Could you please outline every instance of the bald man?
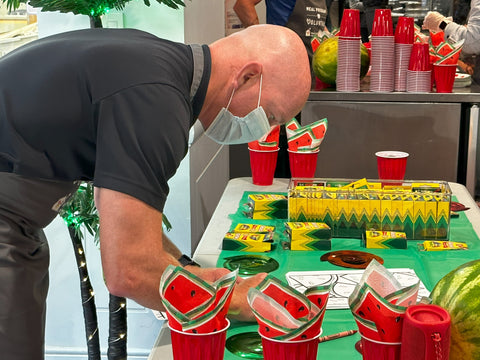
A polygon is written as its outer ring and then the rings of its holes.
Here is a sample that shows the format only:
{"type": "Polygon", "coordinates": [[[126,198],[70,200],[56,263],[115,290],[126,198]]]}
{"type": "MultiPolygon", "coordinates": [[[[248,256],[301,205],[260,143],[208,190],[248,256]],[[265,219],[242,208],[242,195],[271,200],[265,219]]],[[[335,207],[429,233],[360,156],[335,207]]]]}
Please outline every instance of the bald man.
{"type": "MultiPolygon", "coordinates": [[[[75,190],[74,180],[93,180],[100,221],[101,258],[106,284],[112,294],[130,298],[147,307],[162,310],[158,289],[161,274],[169,264],[179,265],[177,249],[162,236],[162,212],[168,192],[167,182],[173,175],[187,151],[189,130],[198,118],[209,137],[222,144],[244,143],[260,138],[274,125],[284,123],[300,111],[307,99],[310,87],[310,74],[307,54],[300,38],[284,27],[262,25],[252,27],[209,45],[184,45],[163,40],[144,32],[128,29],[93,29],[64,33],[38,40],[6,55],[0,61],[0,345],[3,358],[10,360],[35,360],[43,358],[45,303],[48,286],[48,245],[42,230],[56,215],[61,199],[75,190]]],[[[238,282],[230,309],[231,316],[244,320],[253,320],[246,301],[247,288],[258,285],[265,274],[238,282]]],[[[208,281],[213,281],[225,274],[227,269],[186,267],[208,281]]]]}

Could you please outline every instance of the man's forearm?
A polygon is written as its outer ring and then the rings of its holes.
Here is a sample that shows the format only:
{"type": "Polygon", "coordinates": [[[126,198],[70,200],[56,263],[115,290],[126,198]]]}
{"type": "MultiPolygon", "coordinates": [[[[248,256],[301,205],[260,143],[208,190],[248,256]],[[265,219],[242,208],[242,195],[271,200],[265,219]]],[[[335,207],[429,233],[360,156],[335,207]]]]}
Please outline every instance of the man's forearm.
{"type": "Polygon", "coordinates": [[[233,8],[235,12],[241,21],[244,26],[247,27],[253,25],[259,24],[259,21],[255,6],[255,5],[262,0],[237,0],[233,8]]]}

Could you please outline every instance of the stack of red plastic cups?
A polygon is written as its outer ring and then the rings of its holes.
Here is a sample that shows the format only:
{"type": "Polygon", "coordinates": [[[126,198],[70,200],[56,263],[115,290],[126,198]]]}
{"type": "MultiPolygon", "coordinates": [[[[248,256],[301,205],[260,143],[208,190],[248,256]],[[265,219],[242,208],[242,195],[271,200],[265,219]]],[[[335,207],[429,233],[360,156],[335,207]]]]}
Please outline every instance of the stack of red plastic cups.
{"type": "Polygon", "coordinates": [[[393,23],[390,9],[376,9],[372,28],[371,45],[371,66],[370,87],[370,91],[375,92],[392,92],[394,88],[395,51],[394,42],[393,23]]]}
{"type": "Polygon", "coordinates": [[[425,43],[415,42],[412,47],[407,74],[407,92],[422,93],[427,93],[431,91],[431,68],[429,50],[429,44],[425,43]]]}
{"type": "Polygon", "coordinates": [[[406,91],[407,83],[407,73],[412,47],[414,40],[414,18],[410,17],[399,17],[395,32],[395,91],[403,92],[406,91]]]}
{"type": "Polygon", "coordinates": [[[360,90],[361,51],[360,20],[360,14],[359,10],[351,9],[344,9],[339,34],[337,63],[336,90],[344,92],[354,92],[360,90]]]}

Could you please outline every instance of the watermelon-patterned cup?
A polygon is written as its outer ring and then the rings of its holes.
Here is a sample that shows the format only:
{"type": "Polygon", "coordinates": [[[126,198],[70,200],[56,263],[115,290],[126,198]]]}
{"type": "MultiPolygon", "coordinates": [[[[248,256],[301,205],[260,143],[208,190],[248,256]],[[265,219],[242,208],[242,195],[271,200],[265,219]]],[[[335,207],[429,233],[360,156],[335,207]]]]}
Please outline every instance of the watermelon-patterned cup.
{"type": "Polygon", "coordinates": [[[399,342],[392,343],[386,342],[382,342],[366,338],[362,334],[361,341],[361,348],[363,360],[400,360],[401,354],[401,343],[399,342]]]}
{"type": "Polygon", "coordinates": [[[263,356],[264,360],[316,360],[319,342],[318,338],[321,334],[313,338],[297,341],[282,341],[269,338],[260,334],[262,338],[263,356]]]}
{"type": "Polygon", "coordinates": [[[226,332],[230,325],[230,323],[227,318],[227,325],[222,329],[218,331],[204,334],[200,333],[198,334],[182,332],[174,329],[169,326],[171,333],[171,340],[174,360],[223,360],[226,340],[226,332]]]}
{"type": "Polygon", "coordinates": [[[252,180],[253,184],[257,185],[266,186],[272,185],[276,166],[279,148],[271,150],[255,150],[249,148],[250,157],[250,161],[252,176],[252,180]]]}
{"type": "Polygon", "coordinates": [[[317,161],[319,150],[313,151],[294,151],[288,150],[289,156],[289,161],[291,174],[292,178],[314,178],[317,165],[317,161]]]}

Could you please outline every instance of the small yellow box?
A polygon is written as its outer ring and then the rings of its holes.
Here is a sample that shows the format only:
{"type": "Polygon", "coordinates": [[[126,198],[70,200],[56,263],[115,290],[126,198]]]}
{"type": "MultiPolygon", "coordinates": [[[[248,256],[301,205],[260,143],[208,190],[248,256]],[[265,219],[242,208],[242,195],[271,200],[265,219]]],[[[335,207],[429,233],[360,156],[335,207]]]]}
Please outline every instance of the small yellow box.
{"type": "Polygon", "coordinates": [[[365,231],[365,237],[364,242],[366,248],[391,249],[407,249],[407,240],[405,232],[383,231],[374,231],[365,231]]]}
{"type": "Polygon", "coordinates": [[[240,223],[235,226],[235,227],[232,232],[239,233],[273,233],[275,230],[275,226],[270,226],[266,225],[254,224],[240,223]]]}
{"type": "Polygon", "coordinates": [[[331,250],[331,240],[329,239],[322,239],[318,240],[310,240],[296,241],[290,242],[290,250],[295,251],[320,251],[331,250]]]}
{"type": "Polygon", "coordinates": [[[222,242],[222,249],[225,250],[241,251],[250,252],[264,252],[271,251],[272,247],[272,237],[271,233],[269,234],[251,233],[238,233],[228,232],[225,236],[222,242]]]}
{"type": "Polygon", "coordinates": [[[250,194],[248,197],[248,205],[255,211],[267,211],[283,209],[288,209],[288,200],[287,196],[280,194],[250,194]]]}
{"type": "Polygon", "coordinates": [[[330,239],[332,235],[331,229],[328,225],[324,223],[312,222],[287,222],[285,227],[287,235],[291,242],[300,241],[314,241],[324,239],[330,239]]]}

